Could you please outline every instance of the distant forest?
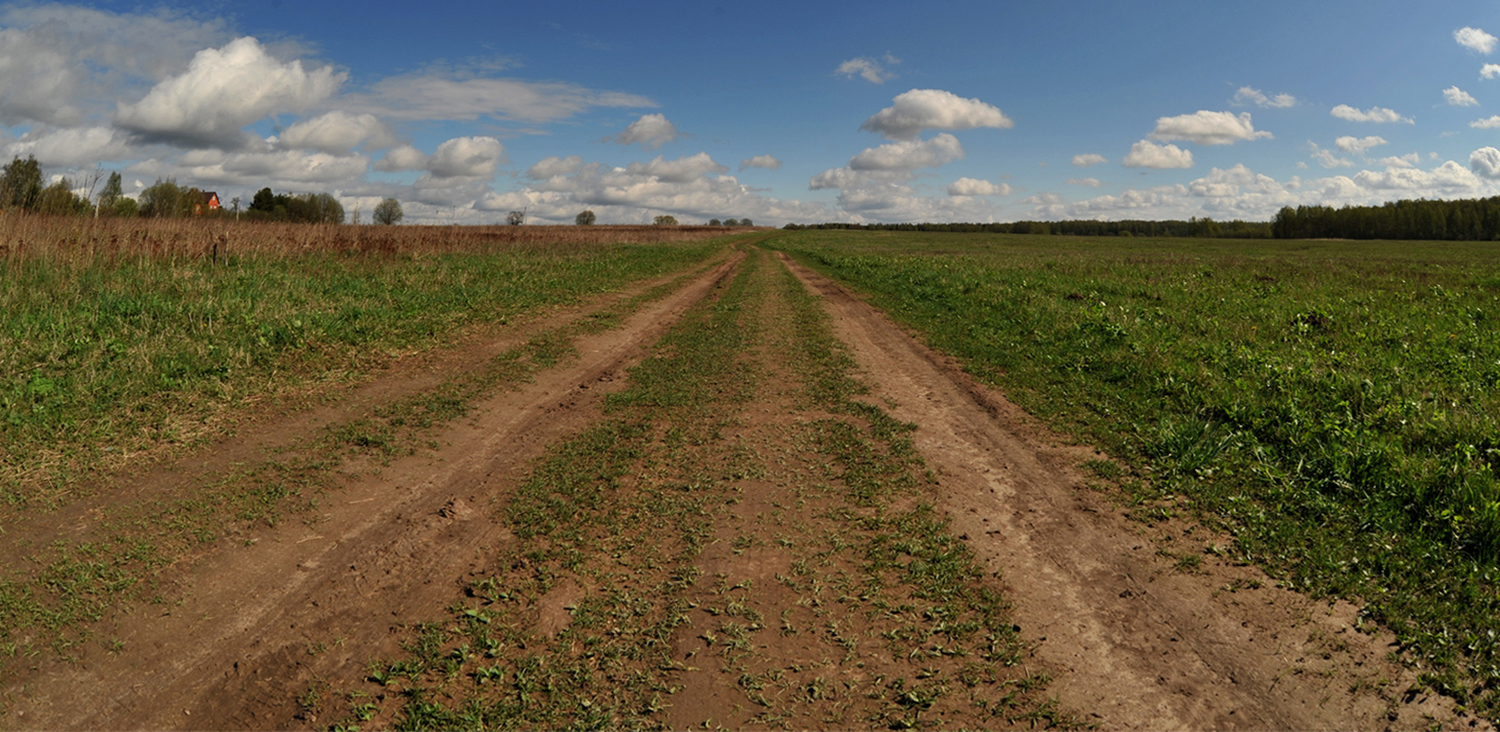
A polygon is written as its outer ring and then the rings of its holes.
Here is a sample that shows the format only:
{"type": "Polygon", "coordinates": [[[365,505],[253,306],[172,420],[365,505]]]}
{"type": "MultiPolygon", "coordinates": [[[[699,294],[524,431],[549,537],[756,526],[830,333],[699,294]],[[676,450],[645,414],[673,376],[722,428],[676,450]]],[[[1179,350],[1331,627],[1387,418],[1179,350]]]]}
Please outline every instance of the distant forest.
{"type": "Polygon", "coordinates": [[[831,223],[805,225],[787,224],[785,229],[840,229],[886,231],[1038,234],[1088,236],[1205,237],[1246,238],[1271,238],[1271,223],[1245,221],[1218,222],[1207,218],[1186,221],[1176,220],[1155,221],[1139,220],[1109,221],[1082,220],[1060,221],[1020,221],[1012,223],[927,223],[865,224],[831,223]]]}
{"type": "Polygon", "coordinates": [[[1299,239],[1308,238],[1412,240],[1500,240],[1500,197],[1481,199],[1445,200],[1403,200],[1376,206],[1304,206],[1283,208],[1270,222],[1218,221],[1208,218],[1154,221],[1139,220],[1107,221],[1076,220],[1066,221],[1020,221],[1012,223],[890,224],[861,224],[829,223],[808,225],[788,224],[786,229],[857,229],[883,231],[924,231],[1070,235],[1077,236],[1118,236],[1299,239]]]}
{"type": "Polygon", "coordinates": [[[1481,199],[1449,200],[1405,200],[1373,206],[1335,208],[1320,206],[1303,206],[1282,209],[1270,224],[1274,238],[1325,238],[1415,240],[1500,240],[1500,197],[1481,199]]]}

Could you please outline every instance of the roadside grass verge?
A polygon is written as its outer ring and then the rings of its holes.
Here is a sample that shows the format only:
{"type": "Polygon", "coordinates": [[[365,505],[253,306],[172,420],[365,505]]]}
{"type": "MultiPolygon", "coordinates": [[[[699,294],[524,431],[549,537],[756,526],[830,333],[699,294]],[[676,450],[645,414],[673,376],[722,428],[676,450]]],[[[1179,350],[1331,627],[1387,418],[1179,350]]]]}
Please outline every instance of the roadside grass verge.
{"type": "Polygon", "coordinates": [[[171,601],[157,593],[154,582],[162,568],[229,543],[253,544],[261,530],[311,513],[342,483],[340,468],[355,460],[378,464],[435,447],[431,431],[468,414],[475,402],[502,388],[526,382],[539,371],[574,358],[574,338],[616,327],[629,313],[680,288],[688,274],[583,315],[573,321],[545,331],[467,371],[458,372],[429,389],[373,408],[368,413],[291,443],[266,458],[214,476],[182,495],[162,493],[97,509],[85,535],[69,532],[67,540],[35,542],[24,536],[9,537],[18,549],[17,561],[0,576],[0,669],[50,650],[68,659],[82,658],[82,644],[95,639],[108,650],[113,642],[92,625],[123,605],[134,603],[163,604],[171,601]]]}
{"type": "Polygon", "coordinates": [[[151,459],[223,435],[237,415],[272,401],[309,399],[339,384],[358,381],[372,369],[401,356],[440,346],[468,327],[499,324],[699,262],[725,247],[724,239],[681,244],[568,246],[550,250],[533,246],[503,246],[491,250],[389,254],[313,250],[299,254],[235,254],[220,258],[132,256],[124,257],[0,256],[0,510],[49,510],[91,491],[101,471],[151,459]]]}
{"type": "Polygon", "coordinates": [[[832,337],[819,301],[757,249],[732,282],[687,315],[632,372],[627,389],[610,397],[606,419],[547,451],[499,513],[517,539],[495,552],[490,571],[470,582],[442,620],[408,626],[402,653],[372,663],[365,683],[341,689],[336,729],[677,728],[707,724],[796,727],[979,727],[1066,724],[1068,719],[1043,697],[1046,677],[1024,669],[1027,654],[997,590],[926,502],[920,462],[904,435],[912,428],[851,397],[864,389],[850,374],[854,363],[832,337]]]}
{"type": "Polygon", "coordinates": [[[1402,658],[1424,670],[1423,682],[1494,719],[1500,710],[1500,487],[1494,472],[1500,461],[1500,287],[1500,244],[1440,242],[1253,242],[1079,239],[1056,237],[798,232],[768,243],[869,295],[870,300],[1034,414],[1127,462],[1128,472],[1102,465],[1099,476],[1123,486],[1134,503],[1176,499],[1236,537],[1236,552],[1301,591],[1362,601],[1364,617],[1389,625],[1402,643],[1402,658]]]}

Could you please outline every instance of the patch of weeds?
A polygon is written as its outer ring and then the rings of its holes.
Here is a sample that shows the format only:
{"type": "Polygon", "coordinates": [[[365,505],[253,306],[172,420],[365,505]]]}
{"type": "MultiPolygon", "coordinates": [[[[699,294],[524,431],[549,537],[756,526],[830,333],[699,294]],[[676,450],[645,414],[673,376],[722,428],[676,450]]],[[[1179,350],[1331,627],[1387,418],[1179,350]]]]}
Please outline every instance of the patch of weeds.
{"type": "Polygon", "coordinates": [[[360,419],[332,428],[334,440],[360,450],[372,452],[387,458],[395,456],[397,451],[393,434],[389,426],[384,424],[378,424],[368,419],[360,419]]]}
{"type": "Polygon", "coordinates": [[[330,688],[326,681],[318,679],[309,683],[307,687],[297,696],[298,718],[308,721],[316,720],[318,714],[323,708],[325,696],[330,688]]]}
{"type": "Polygon", "coordinates": [[[1127,474],[1125,469],[1118,462],[1110,460],[1088,460],[1083,463],[1083,467],[1095,476],[1107,481],[1116,481],[1123,477],[1127,474]]]}

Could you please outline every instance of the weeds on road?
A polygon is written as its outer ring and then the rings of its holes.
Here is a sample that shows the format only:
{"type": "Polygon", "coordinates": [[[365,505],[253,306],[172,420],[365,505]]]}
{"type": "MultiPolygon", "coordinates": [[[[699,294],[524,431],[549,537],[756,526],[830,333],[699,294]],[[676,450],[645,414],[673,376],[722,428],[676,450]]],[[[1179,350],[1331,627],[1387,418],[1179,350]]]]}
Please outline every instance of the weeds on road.
{"type": "Polygon", "coordinates": [[[1188,497],[1199,513],[1236,534],[1238,556],[1261,564],[1296,590],[1363,600],[1366,616],[1390,625],[1400,638],[1406,658],[1426,668],[1425,682],[1493,718],[1500,709],[1500,495],[1500,338],[1495,337],[1500,310],[1500,248],[1490,243],[1134,241],[1048,237],[800,232],[774,242],[824,272],[869,293],[874,302],[962,361],[980,378],[1001,387],[1027,410],[1129,462],[1132,473],[1115,478],[1136,492],[1135,500],[1174,495],[1188,497]]]}
{"type": "Polygon", "coordinates": [[[403,655],[372,663],[367,684],[342,691],[351,704],[339,727],[389,726],[401,729],[582,728],[683,728],[698,725],[907,728],[1065,724],[1070,721],[1044,698],[1045,676],[1024,670],[1027,656],[1000,594],[926,501],[920,461],[905,438],[910,429],[853,397],[864,390],[851,376],[853,364],[831,335],[819,301],[757,250],[730,284],[688,314],[632,373],[628,389],[611,397],[606,420],[554,448],[537,464],[501,512],[516,536],[468,586],[443,622],[410,627],[403,655]]]}

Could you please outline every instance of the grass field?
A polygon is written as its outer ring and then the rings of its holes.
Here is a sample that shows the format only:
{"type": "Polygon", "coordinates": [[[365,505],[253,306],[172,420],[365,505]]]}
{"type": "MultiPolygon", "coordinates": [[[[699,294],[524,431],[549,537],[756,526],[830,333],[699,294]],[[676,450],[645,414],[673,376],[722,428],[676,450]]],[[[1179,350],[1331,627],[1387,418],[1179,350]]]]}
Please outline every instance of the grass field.
{"type": "Polygon", "coordinates": [[[1233,551],[1307,592],[1362,601],[1365,616],[1394,628],[1408,660],[1426,669],[1425,681],[1492,717],[1500,708],[1500,485],[1494,477],[1500,454],[1500,243],[1168,240],[803,231],[770,243],[854,287],[1033,413],[1122,460],[1094,465],[1100,479],[1120,484],[1145,521],[1170,498],[1236,535],[1233,551]]]}
{"type": "Polygon", "coordinates": [[[91,222],[14,216],[0,219],[0,503],[44,509],[85,488],[91,471],[217,435],[216,427],[226,416],[259,401],[323,382],[351,380],[395,356],[432,348],[471,324],[503,323],[545,306],[562,304],[686,265],[720,249],[718,244],[695,244],[713,231],[670,232],[659,227],[496,227],[491,229],[283,226],[148,220],[91,222]]]}

